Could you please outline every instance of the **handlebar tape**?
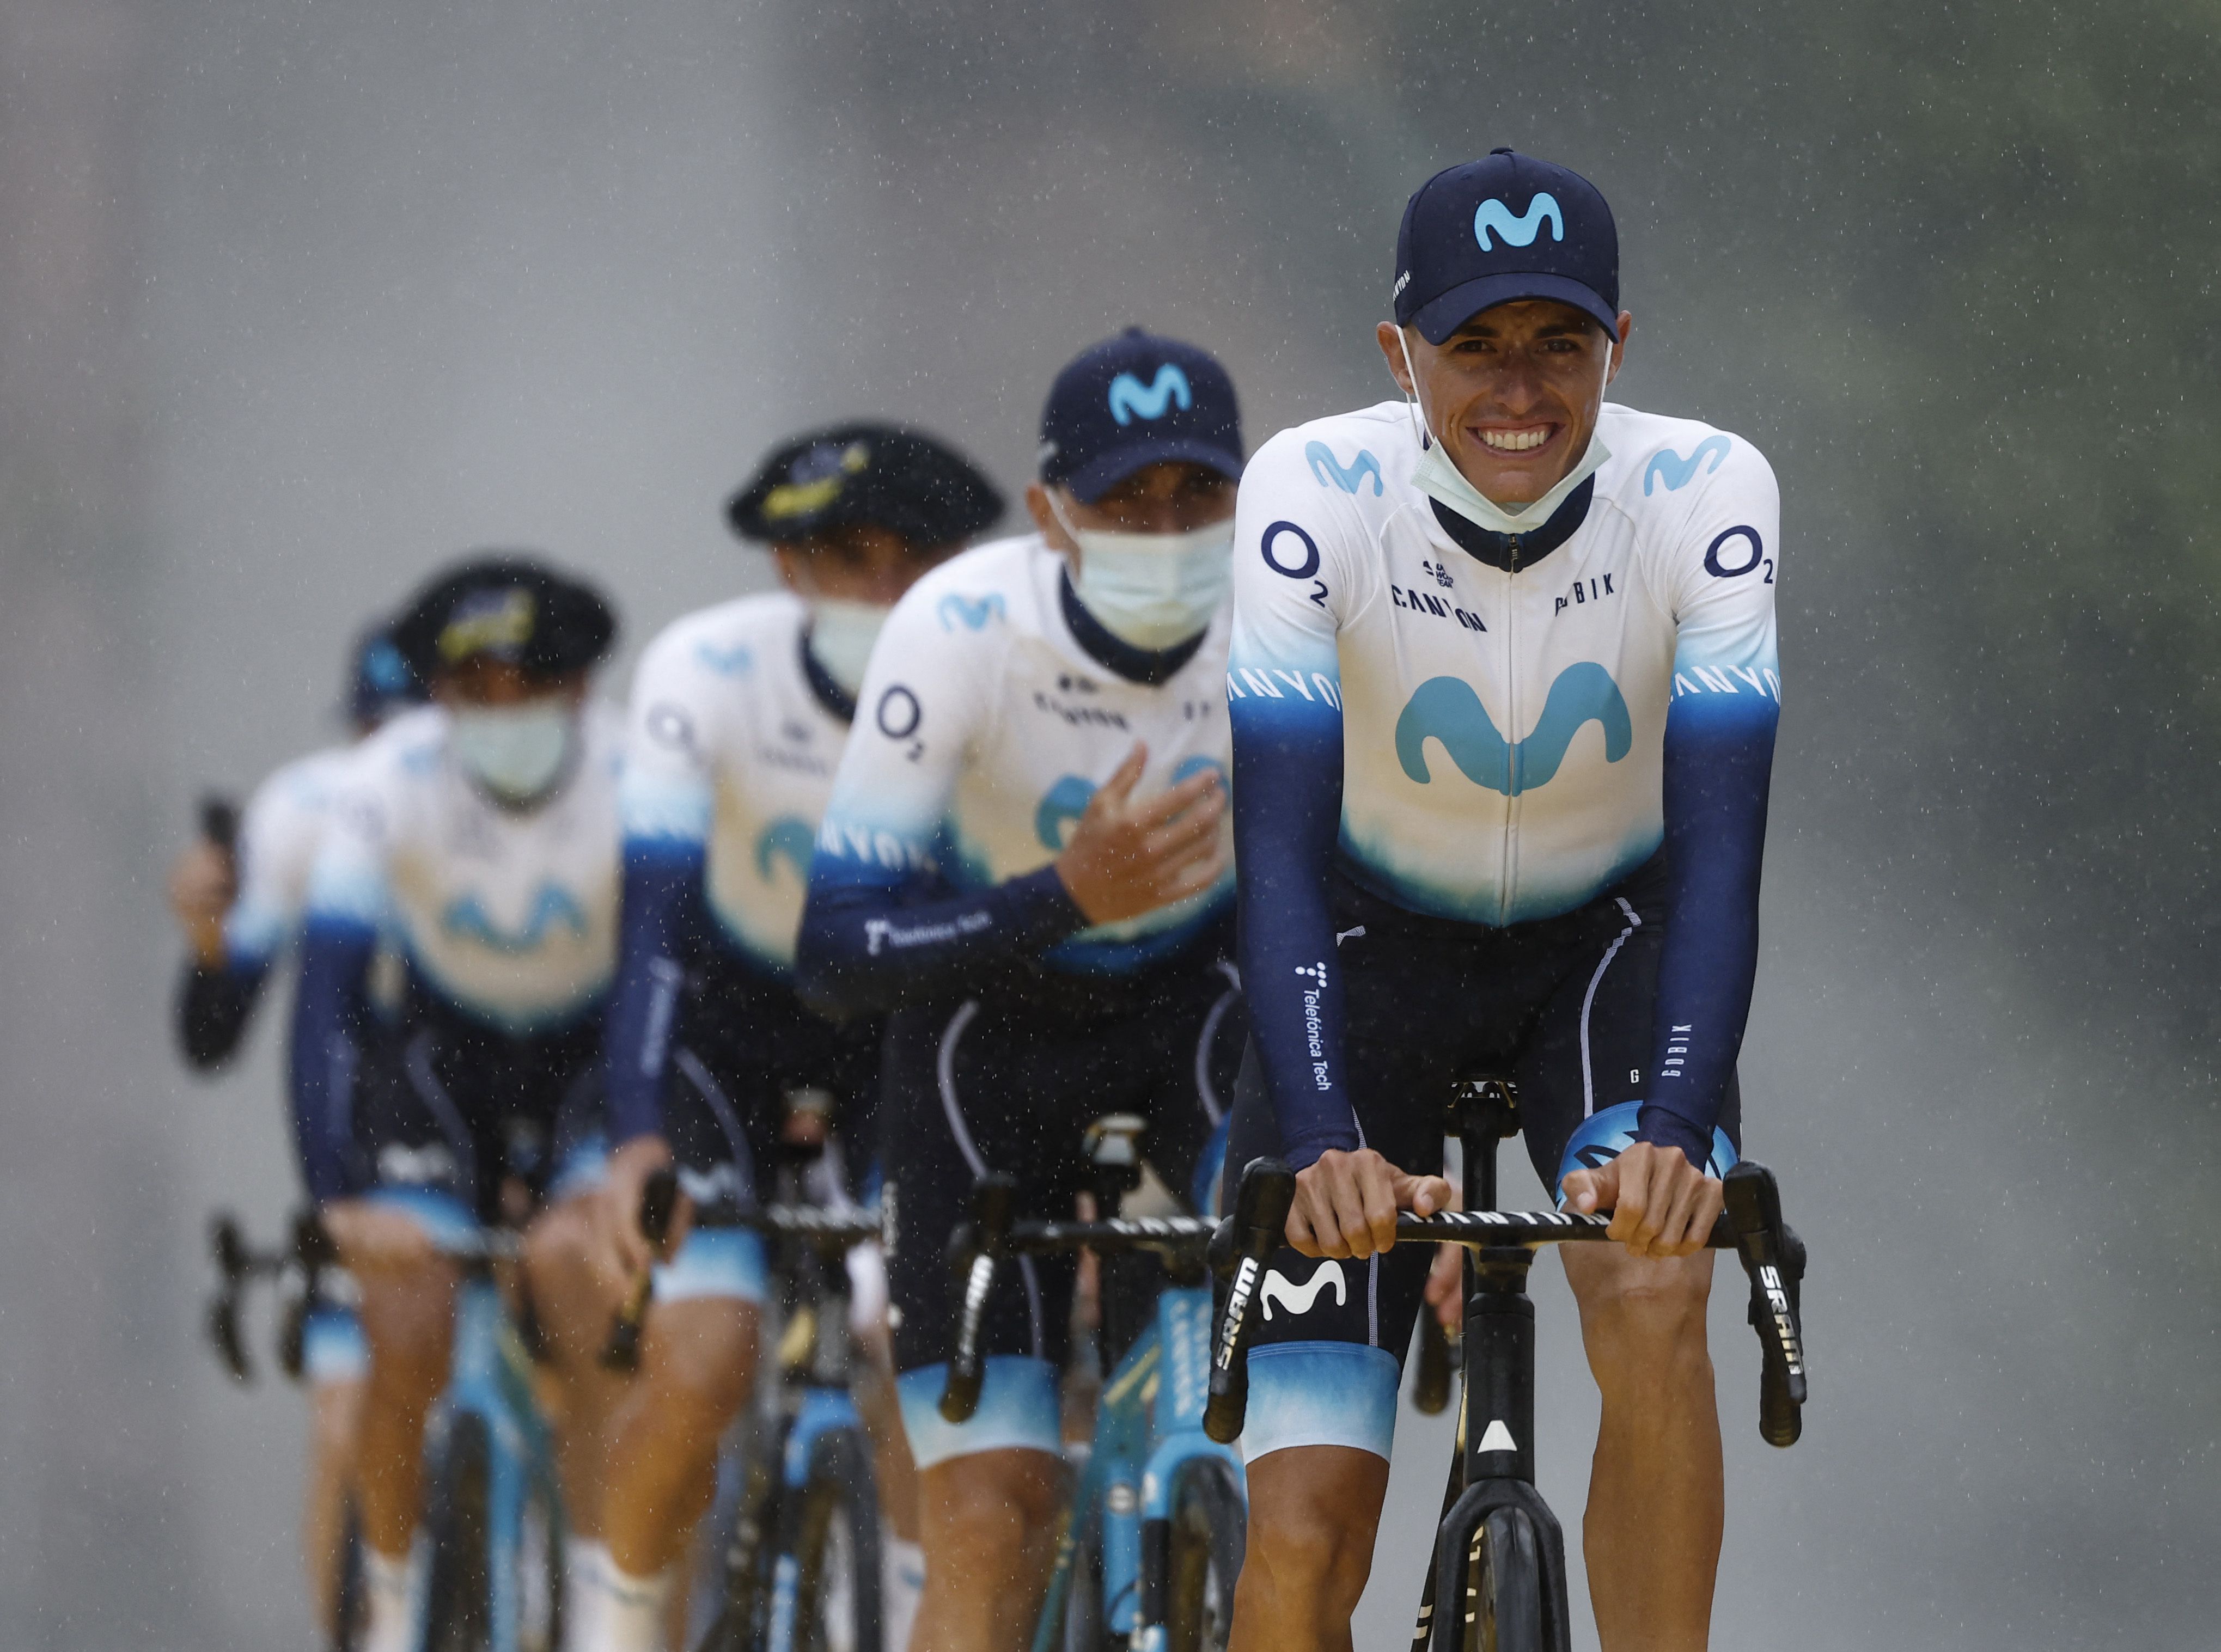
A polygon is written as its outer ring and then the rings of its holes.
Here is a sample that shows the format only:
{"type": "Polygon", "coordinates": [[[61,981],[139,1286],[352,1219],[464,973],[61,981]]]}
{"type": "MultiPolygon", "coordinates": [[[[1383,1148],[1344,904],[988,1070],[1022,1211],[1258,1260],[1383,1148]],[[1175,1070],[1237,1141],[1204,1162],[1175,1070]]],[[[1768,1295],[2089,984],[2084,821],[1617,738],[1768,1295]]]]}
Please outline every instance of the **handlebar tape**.
{"type": "Polygon", "coordinates": [[[1247,1381],[1246,1349],[1251,1328],[1251,1312],[1267,1258],[1285,1243],[1286,1226],[1296,1188],[1295,1175],[1285,1161],[1262,1157],[1252,1160],[1243,1169],[1238,1186],[1234,1213],[1223,1231],[1230,1230],[1231,1242],[1225,1253],[1231,1277],[1213,1353],[1204,1424],[1208,1437],[1223,1444],[1229,1444],[1241,1436],[1246,1419],[1247,1381]]]}

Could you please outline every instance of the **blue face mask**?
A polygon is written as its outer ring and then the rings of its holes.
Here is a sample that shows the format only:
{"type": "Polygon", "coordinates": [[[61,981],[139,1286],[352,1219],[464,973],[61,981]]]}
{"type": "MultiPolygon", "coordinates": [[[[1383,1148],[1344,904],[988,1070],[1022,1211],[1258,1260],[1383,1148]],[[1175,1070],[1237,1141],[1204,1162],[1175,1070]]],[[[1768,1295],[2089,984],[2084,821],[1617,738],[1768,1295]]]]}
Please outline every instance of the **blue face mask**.
{"type": "Polygon", "coordinates": [[[1082,605],[1106,630],[1135,647],[1154,651],[1167,649],[1203,633],[1231,590],[1233,519],[1179,533],[1139,533],[1078,528],[1070,522],[1051,493],[1052,510],[1082,555],[1074,586],[1082,605]]]}
{"type": "Polygon", "coordinates": [[[576,721],[571,708],[560,699],[546,699],[511,707],[462,707],[451,713],[449,745],[453,756],[479,785],[502,801],[513,805],[532,802],[548,791],[563,775],[570,757],[576,721]]]}

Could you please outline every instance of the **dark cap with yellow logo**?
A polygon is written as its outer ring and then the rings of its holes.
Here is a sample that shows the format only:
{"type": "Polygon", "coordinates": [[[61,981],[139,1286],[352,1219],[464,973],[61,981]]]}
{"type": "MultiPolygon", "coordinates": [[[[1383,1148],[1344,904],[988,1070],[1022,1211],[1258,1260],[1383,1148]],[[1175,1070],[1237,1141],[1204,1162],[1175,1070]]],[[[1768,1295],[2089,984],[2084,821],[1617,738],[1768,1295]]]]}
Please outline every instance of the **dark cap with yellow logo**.
{"type": "Polygon", "coordinates": [[[917,432],[878,423],[855,422],[798,436],[773,452],[728,505],[728,520],[741,538],[761,542],[796,543],[859,524],[871,524],[895,533],[921,552],[954,545],[982,532],[1002,514],[1005,502],[986,477],[953,449],[917,432]]]}
{"type": "Polygon", "coordinates": [[[409,602],[391,631],[392,642],[420,680],[427,681],[474,658],[489,657],[517,665],[533,677],[556,678],[589,669],[606,654],[616,634],[615,610],[596,589],[529,555],[511,552],[482,553],[433,578],[409,602]]]}

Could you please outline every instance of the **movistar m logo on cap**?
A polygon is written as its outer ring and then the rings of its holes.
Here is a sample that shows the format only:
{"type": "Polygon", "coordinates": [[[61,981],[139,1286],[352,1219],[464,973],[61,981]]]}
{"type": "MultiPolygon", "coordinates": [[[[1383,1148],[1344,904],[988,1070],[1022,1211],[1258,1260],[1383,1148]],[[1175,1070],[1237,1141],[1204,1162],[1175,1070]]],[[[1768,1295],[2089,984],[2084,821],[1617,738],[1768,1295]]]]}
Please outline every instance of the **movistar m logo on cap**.
{"type": "Polygon", "coordinates": [[[1498,731],[1470,684],[1457,676],[1436,676],[1421,683],[1399,716],[1394,731],[1398,761],[1409,778],[1420,784],[1431,783],[1424,748],[1429,739],[1439,741],[1458,770],[1473,783],[1511,797],[1540,788],[1554,778],[1575,736],[1591,720],[1604,730],[1605,760],[1616,764],[1627,755],[1632,742],[1631,715],[1620,689],[1601,664],[1583,662],[1569,666],[1553,682],[1542,714],[1528,738],[1512,745],[1498,731]]]}
{"type": "Polygon", "coordinates": [[[1523,215],[1514,218],[1504,200],[1492,197],[1482,201],[1476,211],[1473,224],[1476,241],[1482,251],[1492,251],[1491,234],[1493,230],[1505,246],[1524,247],[1535,243],[1545,221],[1548,221],[1554,240],[1563,241],[1565,237],[1563,213],[1558,202],[1549,192],[1539,192],[1532,197],[1523,215]]]}
{"type": "Polygon", "coordinates": [[[1187,376],[1176,364],[1166,363],[1160,367],[1152,383],[1146,389],[1133,373],[1122,372],[1110,383],[1107,406],[1119,425],[1129,425],[1136,416],[1150,421],[1164,416],[1174,402],[1184,411],[1193,407],[1192,391],[1187,376]]]}

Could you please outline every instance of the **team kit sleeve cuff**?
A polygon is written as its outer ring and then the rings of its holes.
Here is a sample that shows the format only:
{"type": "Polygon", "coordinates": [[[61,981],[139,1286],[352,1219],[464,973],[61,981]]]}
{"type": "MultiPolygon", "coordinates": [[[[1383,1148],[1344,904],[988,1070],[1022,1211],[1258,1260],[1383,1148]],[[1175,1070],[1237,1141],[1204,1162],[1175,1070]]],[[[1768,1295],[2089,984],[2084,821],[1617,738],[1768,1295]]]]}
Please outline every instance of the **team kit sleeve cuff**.
{"type": "Polygon", "coordinates": [[[1638,1138],[1659,1146],[1678,1148],[1699,1169],[1705,1168],[1712,1151],[1711,1129],[1697,1125],[1660,1104],[1644,1104],[1638,1113],[1638,1138]]]}

